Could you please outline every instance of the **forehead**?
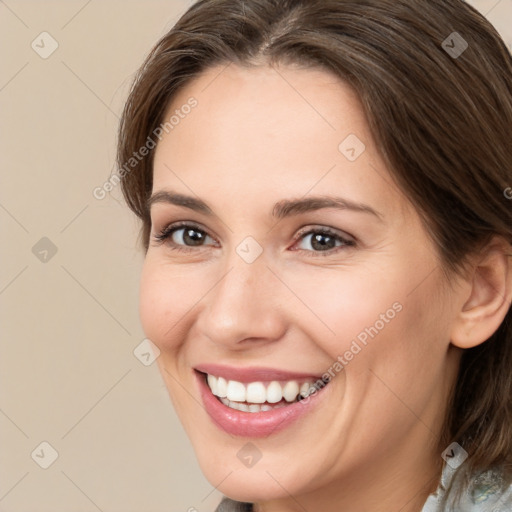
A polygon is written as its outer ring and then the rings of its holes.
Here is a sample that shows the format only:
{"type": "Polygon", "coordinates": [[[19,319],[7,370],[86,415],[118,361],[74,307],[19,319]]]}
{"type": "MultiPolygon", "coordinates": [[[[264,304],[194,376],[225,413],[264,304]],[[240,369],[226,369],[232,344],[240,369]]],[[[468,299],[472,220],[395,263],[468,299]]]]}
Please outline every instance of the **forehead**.
{"type": "MultiPolygon", "coordinates": [[[[267,137],[269,145],[292,144],[305,139],[317,145],[322,137],[332,150],[332,144],[348,130],[358,133],[367,144],[371,144],[370,136],[357,94],[347,85],[332,74],[318,69],[303,69],[295,67],[239,67],[232,63],[208,69],[179,91],[169,106],[165,119],[169,118],[193,97],[197,100],[198,104],[185,123],[175,128],[174,133],[186,131],[187,126],[194,129],[197,137],[208,131],[211,146],[217,147],[220,140],[228,134],[232,139],[232,146],[253,147],[258,141],[250,139],[247,135],[255,135],[260,140],[267,137]]],[[[308,144],[303,149],[315,149],[314,144],[308,144]]],[[[208,141],[202,140],[203,145],[208,141]]]]}
{"type": "Polygon", "coordinates": [[[303,196],[310,191],[319,194],[338,192],[356,201],[373,201],[376,208],[384,211],[403,206],[403,199],[398,201],[400,193],[387,172],[371,136],[358,96],[354,90],[329,72],[317,69],[300,69],[296,67],[264,67],[244,68],[231,64],[217,66],[206,71],[184,87],[174,98],[165,115],[166,120],[173,116],[179,116],[179,123],[164,135],[156,150],[154,165],[154,190],[162,188],[183,188],[184,183],[198,195],[213,195],[222,189],[223,196],[255,202],[255,197],[265,197],[278,200],[284,196],[303,196]],[[198,103],[193,109],[183,107],[193,99],[198,103]]]}

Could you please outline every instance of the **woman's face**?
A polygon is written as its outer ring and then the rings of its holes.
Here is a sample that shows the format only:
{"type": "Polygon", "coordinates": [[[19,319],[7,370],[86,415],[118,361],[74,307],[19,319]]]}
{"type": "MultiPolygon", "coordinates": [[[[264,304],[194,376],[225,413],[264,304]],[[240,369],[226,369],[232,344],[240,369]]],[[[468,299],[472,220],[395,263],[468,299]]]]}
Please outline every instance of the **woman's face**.
{"type": "Polygon", "coordinates": [[[385,480],[422,486],[441,457],[436,448],[448,393],[456,373],[458,356],[449,345],[452,322],[459,304],[444,279],[436,252],[413,206],[397,188],[376,149],[355,92],[325,71],[287,67],[242,68],[232,65],[212,68],[179,92],[165,116],[178,116],[155,150],[151,238],[141,277],[140,312],[145,333],[161,350],[158,363],[173,402],[209,481],[234,499],[256,501],[294,498],[303,503],[323,489],[352,490],[385,480]],[[314,388],[309,399],[295,400],[300,390],[314,388]],[[327,386],[317,384],[323,376],[327,386]]]}

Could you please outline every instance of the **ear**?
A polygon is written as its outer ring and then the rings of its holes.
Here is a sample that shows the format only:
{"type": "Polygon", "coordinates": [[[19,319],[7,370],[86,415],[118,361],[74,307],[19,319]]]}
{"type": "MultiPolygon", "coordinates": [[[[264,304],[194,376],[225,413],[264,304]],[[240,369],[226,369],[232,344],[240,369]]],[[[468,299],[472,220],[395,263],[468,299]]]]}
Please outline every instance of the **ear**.
{"type": "Polygon", "coordinates": [[[464,289],[466,294],[462,301],[463,305],[458,312],[452,328],[451,343],[460,348],[467,349],[478,345],[489,339],[500,326],[510,308],[512,299],[512,247],[501,237],[495,236],[473,260],[471,266],[464,289]]]}

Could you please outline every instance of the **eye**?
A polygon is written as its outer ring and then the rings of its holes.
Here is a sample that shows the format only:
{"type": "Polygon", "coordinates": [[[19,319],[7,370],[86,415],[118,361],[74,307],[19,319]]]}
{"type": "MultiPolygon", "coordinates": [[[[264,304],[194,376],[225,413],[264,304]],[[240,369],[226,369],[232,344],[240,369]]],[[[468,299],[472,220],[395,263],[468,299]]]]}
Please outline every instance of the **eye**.
{"type": "Polygon", "coordinates": [[[173,224],[166,227],[159,233],[153,236],[157,243],[166,243],[172,249],[185,251],[205,245],[205,242],[209,240],[215,242],[212,237],[207,234],[206,231],[193,224],[178,223],[180,224],[173,224]]]}
{"type": "Polygon", "coordinates": [[[299,241],[298,245],[298,249],[312,253],[320,253],[315,255],[327,256],[349,247],[355,246],[355,242],[352,238],[343,236],[336,232],[328,228],[322,227],[324,228],[310,229],[305,232],[299,233],[298,237],[299,241]]]}
{"type": "MultiPolygon", "coordinates": [[[[312,256],[328,256],[339,251],[356,245],[355,240],[347,235],[342,236],[341,234],[329,228],[324,227],[320,228],[310,228],[309,230],[300,232],[296,237],[298,248],[291,250],[298,250],[307,252],[312,256]]],[[[216,241],[203,229],[192,223],[186,223],[182,222],[169,225],[160,232],[154,235],[154,239],[157,244],[161,244],[165,243],[170,249],[180,251],[190,251],[203,246],[216,244],[216,241]]]]}

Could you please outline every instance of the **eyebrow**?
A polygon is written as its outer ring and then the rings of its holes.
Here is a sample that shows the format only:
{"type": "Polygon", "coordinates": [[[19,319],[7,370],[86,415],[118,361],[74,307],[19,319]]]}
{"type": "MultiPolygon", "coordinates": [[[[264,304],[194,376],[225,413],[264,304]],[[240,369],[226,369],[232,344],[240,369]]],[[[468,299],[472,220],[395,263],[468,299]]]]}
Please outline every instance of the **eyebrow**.
{"type": "MultiPolygon", "coordinates": [[[[281,200],[274,205],[272,212],[273,217],[279,219],[328,208],[343,210],[348,210],[363,213],[370,214],[376,217],[381,221],[383,220],[383,215],[373,208],[365,204],[352,201],[345,198],[332,196],[310,196],[302,199],[281,200]]],[[[171,204],[187,208],[209,216],[215,215],[211,208],[203,201],[199,198],[171,192],[166,190],[162,190],[155,193],[148,199],[147,204],[148,211],[155,203],[162,203],[171,204]]]]}

